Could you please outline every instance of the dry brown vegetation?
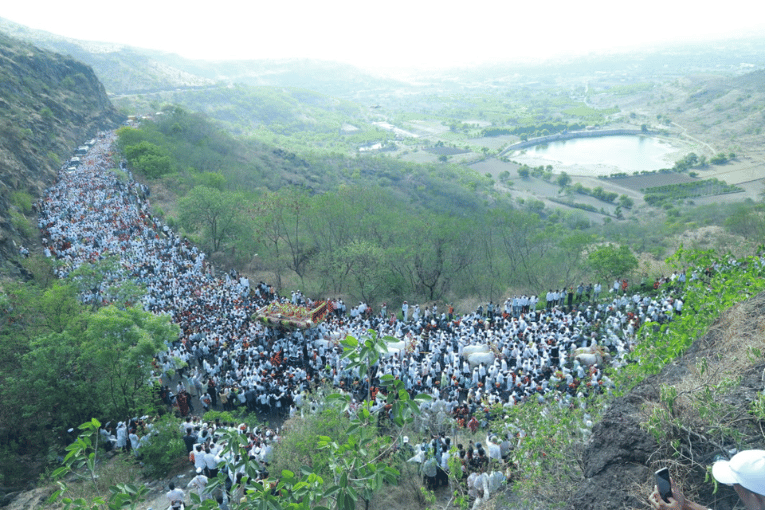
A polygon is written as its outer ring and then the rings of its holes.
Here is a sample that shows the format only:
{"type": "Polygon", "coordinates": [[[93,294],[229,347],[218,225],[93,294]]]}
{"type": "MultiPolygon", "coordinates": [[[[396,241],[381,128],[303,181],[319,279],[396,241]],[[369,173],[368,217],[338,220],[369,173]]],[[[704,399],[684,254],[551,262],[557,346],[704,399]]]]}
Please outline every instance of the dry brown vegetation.
{"type": "MultiPolygon", "coordinates": [[[[662,374],[669,373],[669,387],[665,383],[664,377],[658,378],[660,401],[648,401],[642,410],[647,430],[660,439],[657,450],[649,461],[649,476],[658,467],[669,466],[674,479],[681,483],[687,498],[713,507],[715,501],[735,501],[735,491],[722,487],[713,495],[714,486],[705,474],[717,455],[727,458],[732,449],[765,448],[765,418],[764,395],[759,392],[765,388],[765,296],[761,295],[733,307],[716,322],[702,338],[695,342],[687,354],[662,374]]],[[[636,485],[637,497],[642,500],[649,492],[653,482],[649,479],[636,485]]]]}

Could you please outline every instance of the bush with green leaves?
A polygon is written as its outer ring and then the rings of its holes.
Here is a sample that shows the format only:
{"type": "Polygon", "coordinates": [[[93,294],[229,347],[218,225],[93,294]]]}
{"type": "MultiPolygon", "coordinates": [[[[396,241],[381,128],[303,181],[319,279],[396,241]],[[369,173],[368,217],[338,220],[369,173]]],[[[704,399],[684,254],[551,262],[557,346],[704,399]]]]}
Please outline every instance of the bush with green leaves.
{"type": "Polygon", "coordinates": [[[119,482],[106,488],[101,480],[103,468],[97,461],[100,453],[99,446],[100,438],[99,429],[101,425],[98,420],[94,419],[77,427],[80,432],[77,439],[66,448],[67,452],[62,466],[54,471],[53,478],[57,480],[58,489],[49,497],[49,503],[60,502],[65,510],[101,510],[136,509],[139,503],[145,500],[150,489],[145,485],[124,482],[119,482]],[[74,487],[79,482],[82,486],[74,487]],[[87,485],[87,490],[82,489],[87,485]]]}
{"type": "Polygon", "coordinates": [[[149,437],[148,443],[142,445],[139,450],[140,458],[144,465],[148,475],[157,478],[165,477],[181,462],[187,462],[187,450],[180,431],[181,421],[171,414],[166,414],[152,424],[152,428],[148,431],[149,437]]]}
{"type": "Polygon", "coordinates": [[[173,170],[171,155],[167,149],[147,141],[143,141],[135,145],[126,146],[124,150],[127,161],[134,168],[140,171],[150,179],[155,179],[172,172],[173,170]]]}
{"type": "Polygon", "coordinates": [[[720,256],[713,250],[702,251],[679,249],[674,256],[666,260],[668,264],[678,269],[695,268],[696,278],[692,278],[690,269],[686,283],[685,306],[688,311],[674,321],[661,325],[651,322],[644,324],[638,332],[638,338],[642,339],[632,355],[637,362],[627,367],[624,373],[627,377],[636,376],[645,376],[656,373],[665,365],[679,356],[707,329],[722,312],[737,303],[760,292],[765,292],[765,271],[762,261],[756,257],[751,256],[736,260],[729,255],[720,256]]]}
{"type": "Polygon", "coordinates": [[[608,399],[616,395],[611,391],[591,391],[585,386],[579,388],[578,397],[574,398],[573,405],[561,405],[560,399],[549,399],[541,404],[534,400],[506,409],[498,405],[491,410],[495,418],[492,422],[492,430],[499,438],[510,437],[513,446],[509,453],[508,463],[512,468],[511,490],[521,497],[532,498],[530,504],[536,507],[556,507],[571,496],[583,480],[582,464],[582,454],[590,436],[592,423],[597,423],[604,410],[604,406],[608,399]]]}
{"type": "Polygon", "coordinates": [[[30,238],[36,234],[36,230],[32,222],[23,214],[17,211],[11,210],[10,213],[11,219],[11,223],[16,230],[25,237],[30,238]]]}
{"type": "Polygon", "coordinates": [[[26,213],[31,212],[32,208],[32,197],[29,193],[22,191],[15,191],[11,193],[10,200],[11,204],[17,207],[21,212],[26,213]]]}
{"type": "Polygon", "coordinates": [[[344,406],[337,404],[328,406],[315,413],[310,413],[307,405],[304,416],[287,421],[284,426],[281,442],[275,450],[274,465],[277,472],[281,472],[285,469],[293,469],[297,466],[308,466],[316,469],[319,474],[323,476],[329,475],[325,452],[317,449],[317,438],[321,436],[328,437],[337,442],[342,441],[349,425],[349,420],[342,411],[344,406]]]}

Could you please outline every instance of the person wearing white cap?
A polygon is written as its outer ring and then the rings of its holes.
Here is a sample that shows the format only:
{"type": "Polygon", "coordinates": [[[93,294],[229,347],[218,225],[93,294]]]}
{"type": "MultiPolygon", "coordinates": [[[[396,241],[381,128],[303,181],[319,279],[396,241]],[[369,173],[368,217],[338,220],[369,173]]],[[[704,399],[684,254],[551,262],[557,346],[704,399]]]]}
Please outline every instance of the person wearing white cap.
{"type": "MultiPolygon", "coordinates": [[[[722,460],[715,463],[712,468],[713,477],[720,483],[733,486],[747,510],[765,510],[765,450],[746,450],[736,454],[733,458],[728,461],[722,460]]],[[[660,495],[657,487],[649,497],[652,507],[658,510],[709,510],[704,506],[687,500],[680,489],[672,482],[673,499],[667,503],[660,495]]]]}
{"type": "Polygon", "coordinates": [[[715,463],[712,468],[713,477],[720,483],[733,486],[748,510],[757,509],[765,509],[765,450],[747,450],[738,453],[729,461],[722,460],[715,463]]]}

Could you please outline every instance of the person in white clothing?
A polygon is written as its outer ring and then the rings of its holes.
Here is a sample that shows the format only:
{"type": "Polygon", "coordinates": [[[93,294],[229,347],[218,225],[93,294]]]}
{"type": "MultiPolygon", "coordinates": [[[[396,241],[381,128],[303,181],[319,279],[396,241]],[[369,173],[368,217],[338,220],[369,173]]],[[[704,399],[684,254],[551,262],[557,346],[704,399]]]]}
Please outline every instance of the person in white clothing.
{"type": "Polygon", "coordinates": [[[125,450],[127,447],[127,428],[125,422],[119,422],[117,429],[117,442],[116,447],[125,450]]]}
{"type": "Polygon", "coordinates": [[[208,483],[208,478],[203,473],[198,471],[196,476],[188,483],[187,488],[190,489],[195,489],[200,497],[201,500],[210,499],[210,494],[205,494],[205,489],[208,483]]]}
{"type": "Polygon", "coordinates": [[[176,488],[174,483],[172,481],[169,485],[169,492],[166,493],[166,496],[170,502],[171,506],[171,509],[176,510],[183,508],[183,503],[185,496],[184,492],[180,489],[176,488]]]}

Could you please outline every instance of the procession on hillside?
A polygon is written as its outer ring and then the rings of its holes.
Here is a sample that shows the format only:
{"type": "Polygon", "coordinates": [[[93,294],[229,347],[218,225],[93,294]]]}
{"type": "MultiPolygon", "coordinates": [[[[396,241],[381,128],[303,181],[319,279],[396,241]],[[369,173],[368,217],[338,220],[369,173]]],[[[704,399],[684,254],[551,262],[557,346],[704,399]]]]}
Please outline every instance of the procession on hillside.
{"type": "MultiPolygon", "coordinates": [[[[206,410],[246,409],[272,424],[323,406],[319,391],[326,385],[350,394],[355,404],[370,398],[385,421],[389,411],[379,394],[381,377],[389,374],[402,382],[411,395],[429,394],[432,402],[423,405],[425,440],[409,442],[407,437],[399,447],[413,454],[408,458],[422,465],[422,473],[429,488],[442,483],[447,468],[452,435],[457,429],[489,428],[492,407],[509,408],[530,401],[556,400],[565,406],[577,405],[586,391],[608,391],[613,384],[605,374],[605,367],[620,368],[635,345],[637,329],[645,322],[665,323],[681,312],[684,302],[685,272],[645,295],[627,293],[626,280],[605,284],[609,291],[601,293],[601,283],[579,285],[576,290],[546,291],[546,303],[538,303],[539,288],[530,296],[511,296],[501,303],[483,303],[475,311],[460,313],[450,304],[398,305],[397,312],[383,304],[375,308],[364,302],[348,307],[338,298],[310,298],[298,290],[283,298],[266,282],[253,282],[233,270],[221,273],[208,262],[206,254],[150,213],[149,189],[135,181],[126,168],[115,169],[112,133],[99,138],[75,171],[61,171],[59,180],[37,204],[45,254],[57,260],[56,275],[66,277],[80,266],[119,256],[120,270],[81,296],[83,303],[110,304],[111,288],[130,278],[147,288],[140,305],[150,312],[168,315],[180,328],[180,337],[155,357],[153,383],[158,385],[163,402],[187,420],[183,433],[196,436],[188,442],[189,453],[201,475],[212,472],[221,445],[216,442],[218,428],[238,429],[237,424],[203,424],[198,417],[206,410]],[[393,338],[368,376],[362,378],[348,368],[341,342],[349,336],[362,340],[370,335],[393,338]]],[[[489,435],[486,442],[458,450],[471,493],[481,501],[504,480],[503,460],[516,441],[512,428],[504,438],[489,435]]],[[[249,435],[249,450],[266,474],[278,432],[270,428],[239,431],[249,435]]],[[[142,441],[137,432],[149,433],[145,423],[121,421],[116,430],[105,430],[107,437],[114,433],[115,447],[140,451],[142,441]]],[[[238,473],[231,472],[227,479],[237,488],[238,473]]],[[[688,280],[700,277],[691,271],[688,280]]]]}

